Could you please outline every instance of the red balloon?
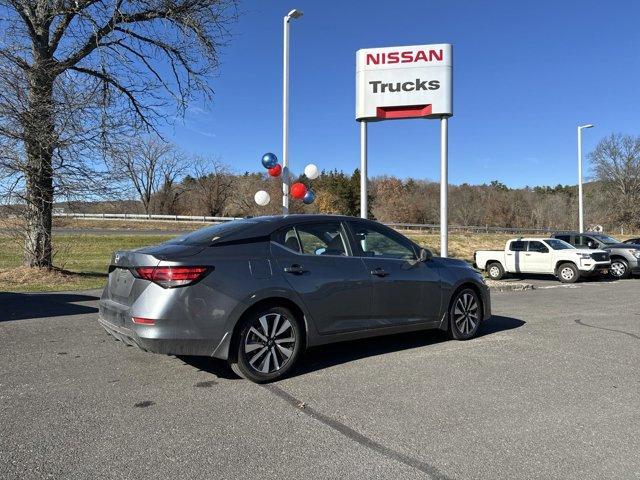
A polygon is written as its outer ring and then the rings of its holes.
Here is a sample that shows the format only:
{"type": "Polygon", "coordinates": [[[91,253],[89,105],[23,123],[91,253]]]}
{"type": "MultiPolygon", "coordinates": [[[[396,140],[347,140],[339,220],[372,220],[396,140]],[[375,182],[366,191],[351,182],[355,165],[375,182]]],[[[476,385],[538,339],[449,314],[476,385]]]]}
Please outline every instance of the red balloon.
{"type": "Polygon", "coordinates": [[[296,199],[302,199],[305,195],[307,191],[307,190],[306,186],[302,183],[297,182],[299,183],[294,183],[291,187],[291,196],[296,199]]]}
{"type": "Polygon", "coordinates": [[[276,177],[280,176],[281,172],[282,172],[282,168],[280,164],[276,164],[275,166],[269,169],[268,170],[268,174],[272,177],[276,177]]]}

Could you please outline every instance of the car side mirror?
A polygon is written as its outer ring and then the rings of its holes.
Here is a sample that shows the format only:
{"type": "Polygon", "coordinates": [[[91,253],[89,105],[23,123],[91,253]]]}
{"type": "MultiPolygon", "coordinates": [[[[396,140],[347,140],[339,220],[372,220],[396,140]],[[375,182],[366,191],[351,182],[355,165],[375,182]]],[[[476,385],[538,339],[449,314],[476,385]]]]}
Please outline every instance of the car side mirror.
{"type": "Polygon", "coordinates": [[[422,248],[420,251],[419,257],[419,261],[421,262],[425,262],[429,261],[432,257],[433,255],[431,251],[427,249],[422,248]]]}

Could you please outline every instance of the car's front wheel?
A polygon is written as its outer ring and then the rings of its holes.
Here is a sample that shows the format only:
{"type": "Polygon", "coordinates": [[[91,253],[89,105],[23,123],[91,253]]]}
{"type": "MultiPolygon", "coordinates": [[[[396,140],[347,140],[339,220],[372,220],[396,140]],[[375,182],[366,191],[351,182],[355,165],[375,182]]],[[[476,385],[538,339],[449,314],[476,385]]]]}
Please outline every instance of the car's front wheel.
{"type": "Polygon", "coordinates": [[[232,369],[247,379],[257,383],[269,382],[280,378],[292,369],[303,348],[302,331],[296,318],[288,309],[277,306],[258,310],[247,316],[241,326],[237,343],[237,364],[232,364],[232,369]]]}
{"type": "Polygon", "coordinates": [[[611,261],[610,272],[613,277],[617,279],[624,279],[629,277],[629,267],[627,261],[620,258],[616,258],[611,261]]]}
{"type": "Polygon", "coordinates": [[[451,336],[455,339],[460,340],[466,340],[474,337],[477,333],[482,315],[481,303],[477,294],[472,288],[465,288],[458,292],[454,297],[451,303],[449,311],[450,327],[451,336]]]}
{"type": "Polygon", "coordinates": [[[557,276],[559,280],[563,283],[574,283],[578,281],[580,275],[578,270],[576,266],[572,263],[564,263],[559,266],[557,272],[557,276]]]}

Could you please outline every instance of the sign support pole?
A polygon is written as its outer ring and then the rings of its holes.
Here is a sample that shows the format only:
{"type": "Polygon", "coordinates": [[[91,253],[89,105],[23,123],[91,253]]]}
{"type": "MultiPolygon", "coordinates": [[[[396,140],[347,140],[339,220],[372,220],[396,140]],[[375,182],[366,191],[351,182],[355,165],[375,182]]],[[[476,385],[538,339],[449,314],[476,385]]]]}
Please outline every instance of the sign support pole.
{"type": "Polygon", "coordinates": [[[289,19],[289,15],[284,17],[283,32],[283,96],[282,153],[282,189],[283,193],[282,200],[282,211],[283,215],[288,215],[289,211],[289,185],[290,181],[289,174],[288,135],[289,123],[289,19]]]}
{"type": "Polygon", "coordinates": [[[360,157],[360,216],[365,219],[367,218],[368,208],[367,202],[368,200],[368,184],[367,161],[367,153],[368,155],[367,146],[367,122],[363,119],[360,123],[360,142],[361,146],[360,157]]]}
{"type": "Polygon", "coordinates": [[[440,119],[441,132],[440,179],[440,256],[444,258],[448,256],[448,117],[443,115],[440,119]]]}

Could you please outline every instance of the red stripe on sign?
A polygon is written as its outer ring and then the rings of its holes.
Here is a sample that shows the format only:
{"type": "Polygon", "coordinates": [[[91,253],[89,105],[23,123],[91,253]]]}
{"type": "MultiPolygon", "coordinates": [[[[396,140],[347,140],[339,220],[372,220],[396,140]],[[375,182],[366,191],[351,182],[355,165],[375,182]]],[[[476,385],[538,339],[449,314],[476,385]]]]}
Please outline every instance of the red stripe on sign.
{"type": "Polygon", "coordinates": [[[382,119],[416,118],[428,116],[432,114],[432,104],[426,105],[408,106],[386,107],[377,107],[376,117],[382,119]]]}

